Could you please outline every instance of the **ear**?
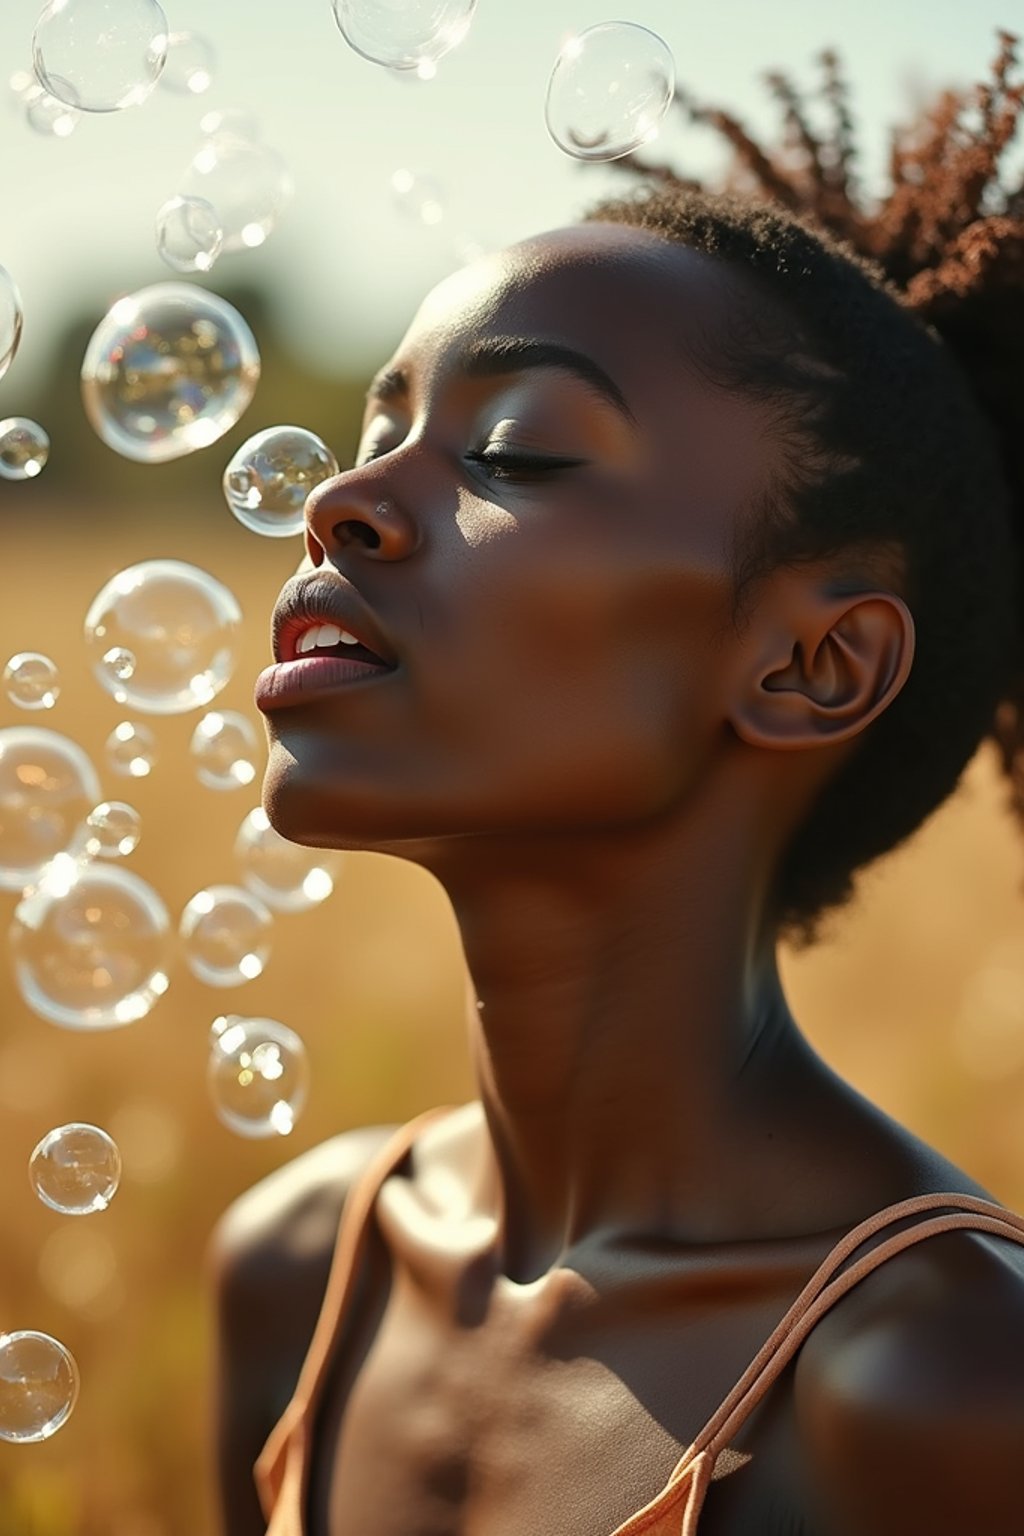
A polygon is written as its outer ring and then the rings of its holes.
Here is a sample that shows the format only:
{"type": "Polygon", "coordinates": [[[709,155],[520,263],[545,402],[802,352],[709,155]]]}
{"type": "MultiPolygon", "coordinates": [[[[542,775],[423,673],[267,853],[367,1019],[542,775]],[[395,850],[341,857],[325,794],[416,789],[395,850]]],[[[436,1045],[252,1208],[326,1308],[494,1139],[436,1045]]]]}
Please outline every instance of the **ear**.
{"type": "Polygon", "coordinates": [[[741,693],[729,717],[738,735],[751,745],[779,750],[797,750],[841,743],[856,736],[891,704],[909,676],[915,648],[915,623],[904,601],[891,592],[877,591],[837,595],[806,586],[791,585],[767,613],[760,610],[754,620],[755,636],[747,653],[755,659],[741,683],[741,693]]]}

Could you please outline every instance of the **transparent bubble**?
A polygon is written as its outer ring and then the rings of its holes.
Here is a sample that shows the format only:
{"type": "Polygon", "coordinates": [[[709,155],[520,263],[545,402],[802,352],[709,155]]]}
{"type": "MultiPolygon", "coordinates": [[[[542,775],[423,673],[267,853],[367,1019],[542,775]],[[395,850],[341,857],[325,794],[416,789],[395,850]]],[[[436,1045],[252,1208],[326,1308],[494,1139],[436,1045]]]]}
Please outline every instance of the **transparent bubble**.
{"type": "Polygon", "coordinates": [[[16,103],[22,103],[31,92],[41,90],[33,69],[19,69],[12,72],[8,78],[8,88],[16,103]]]}
{"type": "Polygon", "coordinates": [[[36,85],[35,89],[26,93],[23,98],[26,122],[39,135],[66,138],[75,130],[81,115],[74,107],[36,85]]]}
{"type": "Polygon", "coordinates": [[[156,216],[155,227],[158,253],[167,265],[179,272],[210,271],[223,247],[223,234],[216,210],[202,198],[176,196],[163,203],[156,216]]]}
{"type": "Polygon", "coordinates": [[[8,480],[19,481],[35,478],[45,466],[49,456],[50,442],[46,431],[31,419],[20,417],[13,417],[0,421],[0,477],[8,480]]]}
{"type": "Polygon", "coordinates": [[[97,327],[86,349],[81,376],[83,403],[92,426],[102,440],[126,458],[153,463],[177,458],[210,445],[230,429],[249,405],[259,379],[260,359],[253,334],[239,312],[220,297],[188,283],[161,283],[118,300],[97,327]]]}
{"type": "Polygon", "coordinates": [[[55,732],[33,726],[21,726],[0,730],[0,889],[20,891],[37,879],[52,859],[71,847],[90,810],[101,797],[99,780],[89,757],[75,742],[55,732]]]}
{"type": "Polygon", "coordinates": [[[74,1408],[79,1388],[79,1370],[69,1351],[53,1337],[33,1329],[0,1334],[0,1439],[14,1443],[30,1443],[45,1440],[62,1427],[74,1408]]]}
{"type": "Polygon", "coordinates": [[[23,323],[22,301],[16,284],[6,269],[0,266],[0,378],[6,373],[17,351],[21,336],[23,323]]]}
{"type": "Polygon", "coordinates": [[[264,536],[281,537],[301,534],[304,527],[303,509],[308,495],[320,483],[338,474],[339,466],[335,456],[316,434],[296,426],[276,426],[258,433],[241,445],[226,467],[222,482],[225,498],[232,513],[244,526],[264,536]]]}
{"type": "Polygon", "coordinates": [[[200,131],[205,137],[212,138],[220,134],[225,133],[250,141],[258,141],[261,135],[259,121],[252,112],[239,108],[212,109],[200,119],[200,131]]]}
{"type": "Polygon", "coordinates": [[[262,974],[271,949],[272,914],[263,902],[242,887],[217,884],[195,894],[184,908],[179,929],[186,961],[193,974],[208,985],[219,987],[237,986],[262,974]]]}
{"type": "Polygon", "coordinates": [[[256,760],[259,753],[258,739],[255,728],[246,717],[236,712],[211,711],[201,719],[191,738],[190,750],[200,782],[207,787],[219,790],[227,790],[249,785],[257,774],[256,760]]]}
{"type": "Polygon", "coordinates": [[[335,19],[345,39],[354,50],[372,62],[397,70],[415,69],[422,78],[430,78],[435,71],[437,61],[459,44],[466,37],[476,6],[476,0],[332,0],[335,19]]]}
{"type": "Polygon", "coordinates": [[[41,1201],[54,1210],[67,1215],[86,1215],[106,1210],[118,1187],[121,1171],[121,1156],[115,1143],[105,1131],[91,1124],[75,1122],[63,1125],[48,1132],[38,1143],[30,1156],[29,1175],[32,1186],[41,1201]]]}
{"type": "Polygon", "coordinates": [[[148,714],[178,714],[209,704],[231,678],[237,665],[241,610],[233,594],[213,576],[190,564],[172,560],[150,560],[128,568],[115,575],[97,594],[85,618],[85,637],[90,661],[101,685],[119,701],[148,714]]]}
{"type": "Polygon", "coordinates": [[[305,847],[288,841],[272,828],[265,812],[257,807],[243,820],[236,839],[235,852],[245,886],[276,911],[294,912],[312,908],[324,900],[334,890],[334,877],[341,866],[341,854],[305,847]]]}
{"type": "Polygon", "coordinates": [[[227,252],[256,248],[263,244],[278,223],[293,194],[292,178],[282,157],[274,149],[232,131],[218,133],[205,139],[185,172],[181,188],[184,194],[204,199],[216,209],[223,232],[223,249],[227,252]]]}
{"type": "Polygon", "coordinates": [[[193,32],[182,31],[169,34],[166,62],[160,77],[160,84],[176,94],[189,96],[202,94],[207,91],[212,83],[215,60],[214,49],[205,38],[193,32]]]}
{"type": "Polygon", "coordinates": [[[36,886],[24,895],[15,912],[9,934],[17,984],[26,1003],[40,1016],[66,1028],[86,1030],[126,1025],[144,1017],[167,989],[171,942],[169,918],[165,905],[152,887],[118,863],[81,861],[62,853],[47,867],[36,886]]]}
{"type": "Polygon", "coordinates": [[[211,1039],[208,1073],[208,1084],[218,1117],[230,1129],[243,1136],[255,1138],[289,1134],[307,1101],[310,1075],[307,1051],[300,1037],[288,1027],[272,1019],[229,1016],[223,1029],[211,1039]]]}
{"type": "Polygon", "coordinates": [[[564,152],[580,160],[612,160],[628,153],[654,138],[674,96],[675,70],[672,52],[662,38],[642,26],[624,22],[609,22],[593,26],[568,40],[557,58],[547,87],[546,124],[553,140],[564,152]]]}
{"type": "Polygon", "coordinates": [[[147,777],[159,761],[159,751],[154,733],[145,724],[129,721],[121,721],[108,736],[105,746],[106,761],[111,770],[119,775],[137,778],[147,777]]]}
{"type": "Polygon", "coordinates": [[[3,679],[5,690],[9,699],[21,708],[28,710],[52,709],[60,693],[59,673],[53,661],[41,653],[22,652],[11,657],[4,668],[3,679]]]}
{"type": "Polygon", "coordinates": [[[396,204],[403,213],[416,223],[431,226],[440,223],[444,216],[444,194],[439,181],[428,175],[403,168],[393,173],[390,181],[396,204]]]}
{"type": "Polygon", "coordinates": [[[34,69],[42,87],[63,102],[85,111],[100,113],[115,111],[141,103],[152,91],[165,65],[168,45],[167,19],[157,0],[47,0],[38,18],[32,40],[34,69]]]}
{"type": "Polygon", "coordinates": [[[112,858],[126,857],[134,851],[141,838],[141,818],[138,811],[128,803],[117,801],[105,801],[94,807],[85,821],[84,850],[89,857],[112,858]]]}

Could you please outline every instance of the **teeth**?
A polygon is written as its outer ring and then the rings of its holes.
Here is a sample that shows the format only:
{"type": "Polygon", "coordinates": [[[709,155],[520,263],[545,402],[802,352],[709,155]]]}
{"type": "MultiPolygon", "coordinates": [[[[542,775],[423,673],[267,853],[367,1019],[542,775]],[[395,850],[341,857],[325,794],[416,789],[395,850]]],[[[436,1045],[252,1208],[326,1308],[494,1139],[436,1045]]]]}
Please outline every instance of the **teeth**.
{"type": "Polygon", "coordinates": [[[295,650],[299,654],[306,654],[318,648],[332,648],[340,643],[352,645],[360,643],[355,636],[331,622],[312,626],[299,636],[295,650]]]}

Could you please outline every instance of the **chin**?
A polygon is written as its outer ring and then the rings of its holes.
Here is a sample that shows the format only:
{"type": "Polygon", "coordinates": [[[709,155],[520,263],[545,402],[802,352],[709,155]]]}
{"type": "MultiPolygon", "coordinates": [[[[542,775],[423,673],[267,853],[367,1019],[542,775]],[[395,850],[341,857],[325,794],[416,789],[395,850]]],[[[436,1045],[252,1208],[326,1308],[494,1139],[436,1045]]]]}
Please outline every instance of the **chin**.
{"type": "Polygon", "coordinates": [[[372,781],[341,771],[336,763],[314,770],[276,742],[271,749],[262,791],[262,805],[275,831],[290,841],[309,847],[396,853],[413,858],[412,844],[425,846],[436,839],[438,829],[427,826],[423,807],[410,805],[406,797],[382,796],[379,778],[372,781]]]}

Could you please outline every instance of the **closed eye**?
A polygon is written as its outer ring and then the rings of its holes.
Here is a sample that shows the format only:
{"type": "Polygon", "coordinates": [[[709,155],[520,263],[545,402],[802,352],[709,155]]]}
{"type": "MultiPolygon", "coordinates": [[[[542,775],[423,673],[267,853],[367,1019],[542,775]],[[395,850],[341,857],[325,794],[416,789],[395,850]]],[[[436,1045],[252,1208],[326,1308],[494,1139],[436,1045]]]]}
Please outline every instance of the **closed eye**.
{"type": "MultiPolygon", "coordinates": [[[[558,457],[541,457],[486,450],[465,454],[465,461],[480,465],[491,478],[498,480],[530,480],[571,468],[582,466],[586,461],[582,459],[558,457]]],[[[356,467],[362,467],[385,455],[390,450],[383,449],[369,453],[357,462],[356,467]]]]}

